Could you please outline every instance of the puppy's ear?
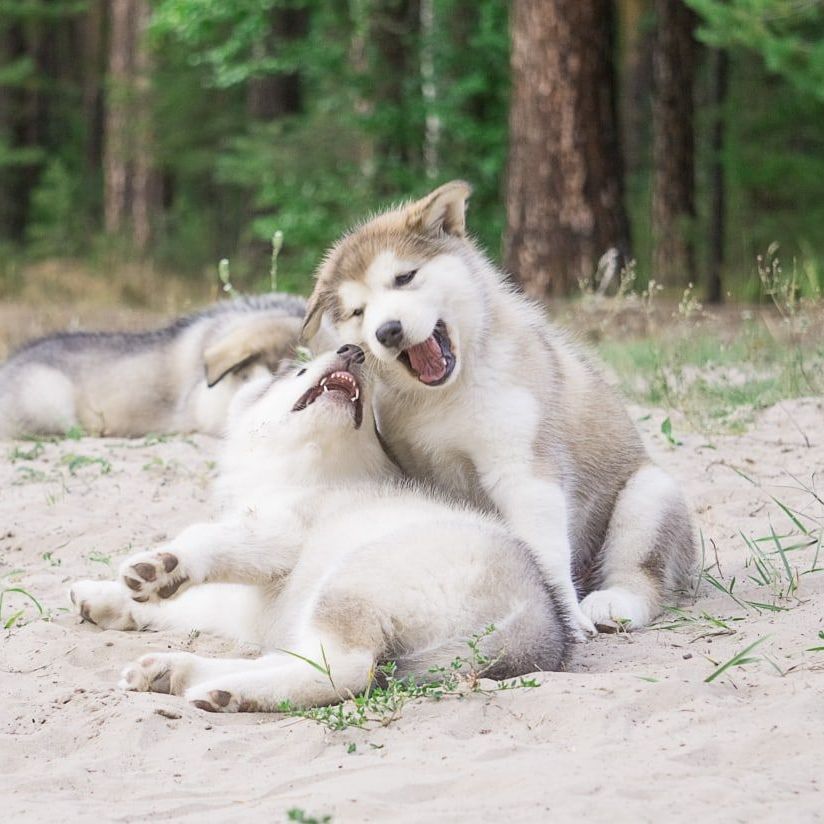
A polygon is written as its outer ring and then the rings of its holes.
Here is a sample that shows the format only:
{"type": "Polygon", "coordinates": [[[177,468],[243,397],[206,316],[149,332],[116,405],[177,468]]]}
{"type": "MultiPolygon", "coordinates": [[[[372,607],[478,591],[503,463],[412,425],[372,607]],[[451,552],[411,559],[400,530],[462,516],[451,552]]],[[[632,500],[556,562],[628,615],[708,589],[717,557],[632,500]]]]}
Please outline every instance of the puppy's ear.
{"type": "Polygon", "coordinates": [[[463,181],[458,180],[444,184],[422,199],[406,207],[408,228],[430,235],[446,234],[457,237],[465,237],[465,217],[467,202],[472,190],[470,185],[463,181]]]}
{"type": "Polygon", "coordinates": [[[211,388],[227,375],[259,359],[264,359],[269,369],[274,369],[282,359],[293,356],[300,332],[301,320],[289,315],[277,316],[270,315],[240,321],[238,326],[206,349],[203,354],[207,385],[211,388]]]}
{"type": "Polygon", "coordinates": [[[326,307],[326,290],[319,277],[313,292],[308,301],[300,335],[300,341],[307,343],[312,340],[318,332],[326,307]]]}

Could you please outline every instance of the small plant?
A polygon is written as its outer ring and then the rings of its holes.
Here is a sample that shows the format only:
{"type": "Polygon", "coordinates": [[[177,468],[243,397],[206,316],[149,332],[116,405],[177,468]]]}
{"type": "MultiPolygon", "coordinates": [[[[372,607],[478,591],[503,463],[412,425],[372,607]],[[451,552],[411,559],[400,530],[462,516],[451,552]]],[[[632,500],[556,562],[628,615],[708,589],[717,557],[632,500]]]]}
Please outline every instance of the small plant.
{"type": "Polygon", "coordinates": [[[106,555],[102,553],[96,552],[92,552],[87,555],[87,559],[91,562],[104,564],[111,567],[112,558],[110,555],[106,555]]]}
{"type": "Polygon", "coordinates": [[[41,456],[45,450],[44,442],[36,439],[28,450],[16,445],[9,455],[9,460],[13,463],[20,460],[29,461],[35,460],[41,456]]]}
{"type": "Polygon", "coordinates": [[[677,439],[672,433],[672,425],[670,417],[666,417],[661,425],[661,432],[669,444],[674,447],[683,445],[683,442],[677,439]]]}
{"type": "Polygon", "coordinates": [[[106,458],[73,454],[73,452],[62,456],[61,463],[67,467],[71,475],[75,475],[79,469],[91,466],[99,466],[101,475],[110,473],[112,468],[111,464],[106,458]]]}
{"type": "Polygon", "coordinates": [[[291,808],[287,813],[287,820],[291,822],[297,822],[300,824],[329,824],[333,818],[329,815],[318,816],[309,814],[304,810],[300,808],[291,808]]]}
{"type": "MultiPolygon", "coordinates": [[[[469,693],[489,693],[521,688],[537,688],[539,684],[538,680],[524,677],[498,683],[491,689],[483,689],[480,683],[485,674],[498,660],[487,657],[480,648],[482,641],[496,631],[490,624],[485,630],[468,640],[469,656],[456,656],[448,666],[433,667],[429,671],[432,679],[420,684],[411,676],[398,678],[396,663],[390,662],[380,665],[366,692],[358,696],[339,696],[350,699],[333,706],[298,708],[288,702],[281,704],[277,710],[292,716],[310,719],[334,731],[340,731],[351,727],[368,728],[375,726],[387,726],[399,718],[404,706],[412,700],[426,699],[438,701],[450,696],[461,697],[469,693]]],[[[326,676],[334,686],[333,676],[322,648],[322,662],[317,662],[295,653],[288,653],[300,659],[326,676]]]]}
{"type": "Polygon", "coordinates": [[[705,611],[694,614],[678,607],[664,606],[665,611],[669,613],[669,617],[653,625],[655,629],[672,631],[685,630],[698,630],[702,633],[692,640],[708,637],[725,636],[735,634],[738,630],[731,624],[744,621],[744,617],[720,617],[714,616],[705,611]]]}
{"type": "Polygon", "coordinates": [[[218,276],[220,281],[223,285],[221,289],[232,297],[236,297],[238,293],[232,285],[230,277],[230,266],[228,258],[224,258],[219,261],[218,268],[218,276]]]}
{"type": "Polygon", "coordinates": [[[22,485],[30,483],[38,483],[48,480],[48,475],[44,472],[28,466],[21,466],[16,468],[15,479],[12,481],[13,485],[22,485]]]}
{"type": "Polygon", "coordinates": [[[44,609],[37,599],[30,593],[26,590],[20,587],[10,587],[0,590],[0,624],[5,629],[10,629],[16,625],[21,625],[20,621],[26,614],[27,610],[23,607],[16,610],[7,618],[3,616],[3,604],[7,595],[16,594],[21,595],[34,605],[38,612],[37,618],[44,616],[44,609]]]}
{"type": "Polygon", "coordinates": [[[277,291],[278,258],[283,245],[284,236],[282,231],[276,230],[273,235],[271,241],[272,249],[270,271],[270,288],[272,292],[277,291]]]}
{"type": "MultiPolygon", "coordinates": [[[[811,652],[824,652],[824,644],[819,646],[809,647],[806,651],[811,652]]],[[[824,630],[818,631],[818,638],[822,641],[824,641],[824,630]]]]}
{"type": "Polygon", "coordinates": [[[770,636],[764,636],[746,647],[724,663],[719,666],[705,679],[705,683],[710,683],[730,669],[741,666],[761,660],[760,656],[751,656],[750,653],[758,646],[766,640],[770,636]]]}

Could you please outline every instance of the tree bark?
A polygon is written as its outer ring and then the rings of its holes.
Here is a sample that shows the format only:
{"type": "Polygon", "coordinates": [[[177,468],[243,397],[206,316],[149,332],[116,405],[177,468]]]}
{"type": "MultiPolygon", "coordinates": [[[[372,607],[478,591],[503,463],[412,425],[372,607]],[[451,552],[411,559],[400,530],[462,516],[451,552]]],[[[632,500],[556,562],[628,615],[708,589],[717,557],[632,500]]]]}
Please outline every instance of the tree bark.
{"type": "Polygon", "coordinates": [[[620,106],[620,116],[625,165],[625,170],[628,175],[636,174],[648,166],[648,153],[650,142],[650,101],[652,85],[652,51],[653,31],[649,23],[652,7],[650,0],[621,0],[616,4],[618,15],[618,30],[621,36],[620,106]]]}
{"type": "Polygon", "coordinates": [[[89,173],[93,174],[101,167],[104,141],[103,79],[105,71],[105,58],[104,35],[105,12],[103,0],[90,0],[85,14],[82,19],[79,37],[79,50],[82,56],[82,101],[85,122],[87,127],[86,160],[89,173]]]}
{"type": "Polygon", "coordinates": [[[151,238],[151,223],[158,192],[157,177],[152,167],[150,81],[151,61],[144,35],[149,21],[150,7],[147,0],[120,0],[110,5],[110,34],[105,123],[104,171],[104,212],[106,231],[128,237],[137,252],[146,252],[151,238]]]}
{"type": "Polygon", "coordinates": [[[653,50],[653,90],[652,109],[653,131],[652,216],[653,254],[652,259],[653,277],[662,284],[684,286],[695,281],[695,259],[693,239],[695,212],[694,106],[693,93],[696,56],[696,45],[693,35],[696,19],[694,13],[680,0],[655,0],[656,29],[653,50]]]}
{"type": "Polygon", "coordinates": [[[723,157],[725,130],[725,107],[728,85],[728,54],[724,49],[717,49],[714,54],[712,73],[711,105],[713,109],[713,122],[711,144],[712,155],[710,173],[711,200],[710,209],[710,241],[707,292],[707,300],[712,303],[722,303],[723,296],[722,270],[724,263],[726,216],[726,184],[724,173],[723,157]]]}
{"type": "Polygon", "coordinates": [[[513,0],[511,15],[511,55],[512,85],[505,249],[505,265],[519,280],[528,294],[540,298],[570,293],[594,275],[600,257],[612,247],[626,255],[629,247],[629,228],[623,198],[623,171],[616,111],[615,72],[613,62],[613,12],[611,0],[513,0]]]}
{"type": "Polygon", "coordinates": [[[381,120],[381,126],[376,130],[375,159],[378,168],[402,167],[413,170],[421,167],[424,131],[417,100],[421,94],[419,64],[420,7],[419,0],[373,0],[369,18],[371,51],[369,71],[374,80],[371,90],[371,109],[381,120]]]}
{"type": "MultiPolygon", "coordinates": [[[[31,75],[15,84],[0,88],[0,138],[17,157],[0,171],[0,218],[3,222],[0,235],[17,242],[24,240],[28,217],[30,197],[37,178],[39,160],[34,158],[41,143],[40,128],[43,122],[40,92],[31,75]]],[[[28,59],[34,67],[35,77],[38,67],[38,54],[42,25],[37,21],[27,28],[18,16],[10,15],[5,24],[0,45],[0,58],[5,67],[28,59]]]]}
{"type": "MultiPolygon", "coordinates": [[[[252,118],[259,121],[270,121],[288,115],[299,114],[303,109],[303,98],[300,74],[296,71],[270,75],[251,78],[247,91],[247,108],[252,118]]],[[[276,52],[283,44],[295,41],[306,35],[308,29],[309,17],[306,9],[279,9],[271,12],[271,29],[267,38],[259,44],[257,57],[262,57],[271,52],[276,52]]]]}

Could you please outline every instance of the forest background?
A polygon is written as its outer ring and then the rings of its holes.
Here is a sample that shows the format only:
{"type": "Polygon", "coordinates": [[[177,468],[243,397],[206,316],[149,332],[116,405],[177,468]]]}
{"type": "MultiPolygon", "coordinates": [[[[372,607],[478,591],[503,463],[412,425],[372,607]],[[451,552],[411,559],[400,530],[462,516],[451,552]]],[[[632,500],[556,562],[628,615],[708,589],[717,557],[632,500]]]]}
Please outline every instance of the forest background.
{"type": "Polygon", "coordinates": [[[14,298],[39,260],[79,263],[103,280],[115,278],[131,263],[198,284],[216,281],[217,262],[229,257],[233,284],[248,291],[267,288],[271,237],[282,232],[278,287],[305,293],[324,249],[352,223],[387,203],[418,195],[451,178],[464,177],[475,186],[469,225],[484,245],[536,297],[568,295],[628,266],[637,291],[654,281],[677,298],[690,284],[705,301],[762,298],[759,256],[779,257],[799,294],[820,295],[824,277],[824,3],[796,0],[302,0],[0,0],[0,298],[14,298]]]}

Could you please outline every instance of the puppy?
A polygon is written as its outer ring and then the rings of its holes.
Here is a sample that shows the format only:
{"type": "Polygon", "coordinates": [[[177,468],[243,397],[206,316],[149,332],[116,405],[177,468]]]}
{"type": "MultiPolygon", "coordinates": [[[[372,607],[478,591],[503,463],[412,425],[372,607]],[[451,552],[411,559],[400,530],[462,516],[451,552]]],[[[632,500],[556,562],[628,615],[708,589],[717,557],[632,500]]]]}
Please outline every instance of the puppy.
{"type": "Polygon", "coordinates": [[[492,623],[496,630],[482,639],[482,651],[492,662],[483,674],[497,679],[562,667],[570,639],[561,608],[523,543],[495,515],[483,514],[401,478],[379,442],[371,409],[371,389],[360,365],[364,356],[358,347],[346,346],[276,379],[257,381],[239,393],[233,405],[218,488],[224,514],[214,522],[193,525],[168,544],[127,559],[116,582],[77,582],[70,597],[81,616],[107,629],[202,629],[258,643],[264,654],[258,659],[208,659],[185,653],[151,653],[125,668],[121,683],[125,689],[172,692],[209,711],[274,711],[286,701],[299,706],[330,704],[366,690],[378,664],[395,661],[399,677],[431,679],[430,667],[447,664],[466,649],[466,641],[492,623]]]}
{"type": "Polygon", "coordinates": [[[466,234],[465,209],[471,188],[459,180],[440,187],[422,200],[382,213],[348,233],[331,249],[319,270],[303,331],[309,341],[327,318],[342,339],[364,346],[376,375],[375,401],[380,431],[406,473],[433,482],[444,491],[502,515],[515,535],[529,546],[545,580],[556,588],[579,638],[599,626],[641,628],[660,613],[667,591],[681,587],[688,577],[696,556],[695,532],[679,485],[650,459],[619,398],[565,334],[547,321],[543,309],[521,295],[466,234]]]}

